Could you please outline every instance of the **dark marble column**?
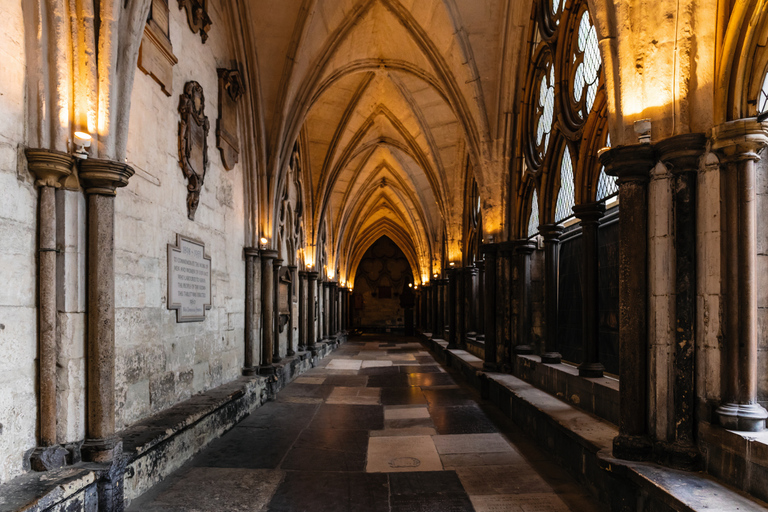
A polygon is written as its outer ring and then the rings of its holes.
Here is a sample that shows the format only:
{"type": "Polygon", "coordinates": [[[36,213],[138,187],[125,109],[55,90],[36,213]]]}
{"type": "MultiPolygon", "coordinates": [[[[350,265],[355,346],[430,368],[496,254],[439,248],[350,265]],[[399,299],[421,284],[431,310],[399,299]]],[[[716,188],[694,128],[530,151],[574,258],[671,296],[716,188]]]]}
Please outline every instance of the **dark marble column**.
{"type": "Polygon", "coordinates": [[[475,329],[478,334],[478,339],[484,341],[485,326],[484,309],[485,295],[484,291],[485,287],[485,260],[476,261],[476,266],[478,270],[477,281],[477,293],[474,305],[475,325],[475,329]]]}
{"type": "Polygon", "coordinates": [[[483,244],[482,251],[485,261],[485,284],[484,288],[485,294],[484,308],[485,340],[485,352],[484,369],[491,371],[498,371],[497,350],[497,340],[496,317],[497,312],[496,301],[497,261],[497,255],[498,247],[494,244],[483,244]]]}
{"type": "Polygon", "coordinates": [[[467,293],[467,289],[465,277],[465,272],[466,268],[455,268],[456,286],[456,304],[455,308],[456,318],[456,345],[461,348],[466,348],[466,327],[465,318],[467,309],[465,304],[467,293]]]}
{"type": "Polygon", "coordinates": [[[306,350],[308,345],[307,327],[308,307],[307,309],[308,295],[308,272],[304,271],[299,271],[299,338],[298,349],[300,352],[306,350]]]}
{"type": "Polygon", "coordinates": [[[338,319],[338,282],[331,282],[330,284],[331,310],[332,321],[331,322],[331,335],[334,336],[339,332],[338,319]]]}
{"type": "Polygon", "coordinates": [[[477,283],[478,269],[473,266],[469,267],[465,267],[463,271],[464,277],[464,290],[462,319],[464,324],[463,328],[464,334],[471,332],[477,334],[478,330],[478,325],[476,314],[476,306],[478,302],[478,294],[477,283]]]}
{"type": "Polygon", "coordinates": [[[459,273],[458,269],[453,268],[449,268],[447,272],[448,276],[448,291],[447,295],[448,315],[448,349],[455,349],[459,348],[458,344],[457,321],[457,309],[458,287],[458,281],[459,273]]]}
{"type": "Polygon", "coordinates": [[[82,449],[83,459],[94,462],[110,462],[121,450],[115,431],[115,280],[114,229],[116,188],[126,186],[134,171],[125,163],[96,159],[89,159],[81,162],[79,176],[87,197],[88,216],[87,249],[88,265],[87,318],[87,396],[86,439],[82,449]]]}
{"type": "Polygon", "coordinates": [[[275,325],[275,317],[276,313],[275,302],[275,281],[274,262],[277,257],[277,251],[273,250],[262,250],[260,255],[262,266],[261,284],[262,316],[262,347],[261,360],[258,373],[267,375],[275,373],[275,368],[273,364],[273,356],[276,332],[275,325]]]}
{"type": "Polygon", "coordinates": [[[544,288],[545,292],[545,345],[541,355],[542,363],[555,364],[561,363],[561,355],[558,350],[559,296],[559,261],[560,239],[563,229],[560,225],[553,224],[539,226],[539,230],[544,240],[545,262],[544,288]]]}
{"type": "Polygon", "coordinates": [[[318,280],[318,273],[310,271],[306,273],[308,278],[307,287],[307,333],[308,349],[313,350],[317,350],[316,317],[316,296],[318,280]]]}
{"type": "Polygon", "coordinates": [[[605,212],[605,205],[601,203],[590,203],[574,206],[573,211],[576,217],[581,221],[582,235],[582,319],[582,361],[578,368],[580,377],[596,378],[603,377],[604,365],[600,362],[599,351],[599,286],[598,233],[599,223],[605,212]]]}
{"type": "Polygon", "coordinates": [[[289,297],[289,317],[288,326],[287,349],[287,356],[291,356],[295,355],[294,342],[294,329],[296,324],[296,320],[294,316],[293,298],[296,293],[296,288],[298,283],[297,272],[297,266],[293,265],[288,267],[291,277],[291,283],[289,297]]]}
{"type": "Polygon", "coordinates": [[[648,363],[647,314],[648,296],[647,277],[648,255],[648,190],[649,174],[656,162],[655,150],[647,143],[628,146],[619,146],[600,153],[599,158],[609,176],[618,176],[620,206],[619,223],[619,271],[620,275],[619,290],[620,392],[620,411],[619,434],[614,440],[613,452],[616,457],[633,460],[645,459],[650,455],[651,445],[648,436],[648,363]]]}
{"type": "Polygon", "coordinates": [[[273,262],[273,278],[274,282],[273,287],[273,330],[274,334],[272,363],[279,363],[282,359],[280,355],[280,343],[279,336],[280,332],[279,328],[280,322],[280,310],[279,301],[280,285],[280,272],[284,261],[281,259],[275,259],[273,262]]]}
{"type": "Polygon", "coordinates": [[[725,194],[726,301],[726,384],[723,395],[724,401],[716,411],[720,424],[729,429],[755,432],[765,430],[768,413],[757,401],[758,366],[757,269],[756,163],[759,159],[758,151],[768,145],[768,135],[764,125],[753,119],[739,119],[713,128],[713,149],[719,153],[724,176],[725,194]]]}
{"type": "Polygon", "coordinates": [[[517,244],[513,241],[498,242],[497,271],[496,285],[497,293],[496,305],[497,315],[497,358],[501,365],[500,371],[508,372],[512,370],[513,359],[512,332],[512,295],[513,291],[512,278],[512,268],[513,254],[517,244]]]}
{"type": "Polygon", "coordinates": [[[676,343],[674,362],[674,442],[664,443],[656,450],[662,454],[662,462],[685,469],[697,469],[701,455],[695,443],[695,339],[696,301],[696,183],[700,158],[706,150],[707,139],[704,134],[685,134],[665,139],[655,145],[660,159],[674,175],[674,221],[676,265],[675,288],[676,343]]]}
{"type": "Polygon", "coordinates": [[[436,299],[437,295],[437,282],[434,277],[433,280],[429,286],[428,291],[429,291],[428,302],[428,329],[434,338],[437,336],[436,323],[435,319],[436,315],[437,303],[436,299]]]}
{"type": "Polygon", "coordinates": [[[246,262],[245,305],[245,330],[244,334],[245,348],[244,366],[241,374],[247,376],[251,376],[256,374],[255,360],[257,359],[256,346],[256,321],[255,300],[256,286],[258,285],[257,266],[259,263],[259,248],[245,248],[244,253],[246,262]]]}
{"type": "Polygon", "coordinates": [[[528,240],[522,240],[517,243],[516,250],[520,258],[519,269],[520,275],[519,277],[518,296],[520,312],[520,320],[518,324],[519,330],[517,334],[518,342],[514,349],[515,353],[525,355],[533,353],[533,348],[530,342],[532,335],[531,279],[531,254],[536,250],[536,246],[535,242],[528,240]]]}
{"type": "Polygon", "coordinates": [[[435,295],[435,310],[436,332],[435,336],[438,338],[443,338],[445,334],[444,323],[444,300],[446,281],[445,279],[440,278],[435,281],[436,286],[435,295]]]}
{"type": "Polygon", "coordinates": [[[38,236],[38,374],[39,431],[38,447],[31,456],[32,469],[42,471],[60,468],[65,465],[66,450],[57,445],[57,376],[56,372],[57,348],[57,275],[56,266],[57,252],[55,191],[67,177],[71,176],[75,158],[67,153],[42,149],[26,149],[26,154],[29,172],[35,177],[35,185],[40,188],[39,205],[38,236]]]}

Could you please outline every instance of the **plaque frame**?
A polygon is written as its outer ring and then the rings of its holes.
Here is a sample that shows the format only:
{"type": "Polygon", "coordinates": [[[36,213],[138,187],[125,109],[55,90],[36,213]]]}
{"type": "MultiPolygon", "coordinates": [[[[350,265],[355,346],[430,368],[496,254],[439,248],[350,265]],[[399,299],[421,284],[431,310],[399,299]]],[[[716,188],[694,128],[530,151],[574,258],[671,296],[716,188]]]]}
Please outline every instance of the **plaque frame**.
{"type": "Polygon", "coordinates": [[[168,310],[176,310],[176,323],[185,323],[205,321],[205,311],[212,309],[213,296],[213,292],[211,284],[212,268],[210,255],[206,255],[204,242],[176,233],[176,244],[168,243],[167,246],[167,306],[168,310]],[[183,241],[191,244],[200,246],[202,251],[202,259],[209,262],[208,284],[209,296],[209,302],[203,305],[203,314],[198,316],[194,315],[182,316],[182,304],[172,302],[172,284],[171,279],[172,269],[171,265],[173,251],[180,252],[183,241]]]}
{"type": "Polygon", "coordinates": [[[193,220],[199,203],[199,196],[203,186],[206,172],[209,165],[207,141],[210,127],[210,123],[204,111],[205,105],[205,99],[202,86],[197,81],[190,81],[185,84],[184,91],[180,96],[179,111],[180,116],[179,127],[179,163],[185,177],[188,181],[187,207],[189,220],[193,220]],[[198,166],[203,168],[197,170],[193,164],[197,159],[194,153],[202,150],[202,162],[198,162],[198,166]],[[196,133],[198,141],[195,143],[196,133]],[[202,135],[198,134],[201,129],[202,135]],[[201,143],[201,147],[196,147],[201,143]]]}
{"type": "Polygon", "coordinates": [[[217,138],[217,146],[220,151],[222,162],[226,170],[232,171],[239,160],[240,146],[238,132],[238,126],[237,103],[244,93],[245,89],[240,71],[235,67],[234,69],[218,68],[219,86],[218,98],[219,104],[216,134],[217,138]]]}

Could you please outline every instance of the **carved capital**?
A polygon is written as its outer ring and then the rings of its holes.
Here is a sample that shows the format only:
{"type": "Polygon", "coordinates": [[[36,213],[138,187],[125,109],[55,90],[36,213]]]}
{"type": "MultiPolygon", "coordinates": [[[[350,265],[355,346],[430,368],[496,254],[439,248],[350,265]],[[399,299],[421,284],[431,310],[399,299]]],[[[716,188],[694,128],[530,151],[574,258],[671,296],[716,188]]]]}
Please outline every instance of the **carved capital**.
{"type": "Polygon", "coordinates": [[[600,152],[598,156],[600,162],[605,168],[606,174],[618,177],[618,184],[630,182],[639,182],[644,183],[649,181],[649,175],[650,171],[655,165],[657,160],[654,148],[649,144],[635,144],[637,145],[620,146],[614,147],[600,152]]]}
{"type": "Polygon", "coordinates": [[[580,220],[582,224],[589,223],[597,223],[604,215],[606,209],[604,203],[600,202],[593,203],[589,203],[579,205],[575,205],[572,209],[576,217],[580,220]]]}
{"type": "Polygon", "coordinates": [[[35,185],[39,187],[47,186],[56,188],[60,188],[65,180],[72,175],[75,160],[73,156],[67,153],[53,150],[34,148],[29,148],[24,151],[27,158],[28,168],[35,178],[35,185]]]}
{"type": "Polygon", "coordinates": [[[310,281],[317,281],[318,279],[319,273],[315,271],[309,271],[311,272],[307,272],[308,277],[310,281]]]}
{"type": "Polygon", "coordinates": [[[127,185],[130,178],[134,175],[134,170],[128,164],[109,160],[90,158],[80,162],[79,167],[80,179],[86,194],[97,194],[111,196],[116,195],[116,189],[127,185]]]}
{"type": "Polygon", "coordinates": [[[691,171],[695,171],[698,167],[699,158],[703,155],[706,149],[707,139],[703,133],[692,133],[674,136],[667,138],[655,144],[656,150],[660,159],[668,168],[671,172],[676,173],[691,171]]]}
{"type": "Polygon", "coordinates": [[[516,248],[516,252],[520,254],[527,255],[531,254],[535,251],[537,247],[535,242],[525,239],[527,240],[520,240],[516,248]]]}
{"type": "Polygon", "coordinates": [[[757,152],[768,144],[768,123],[760,123],[754,117],[726,122],[713,128],[712,133],[712,149],[717,152],[723,163],[732,163],[747,160],[759,160],[757,152]]]}
{"type": "Polygon", "coordinates": [[[559,242],[559,239],[562,234],[564,228],[560,225],[556,224],[545,224],[539,226],[539,232],[542,236],[545,242],[559,242]]]}

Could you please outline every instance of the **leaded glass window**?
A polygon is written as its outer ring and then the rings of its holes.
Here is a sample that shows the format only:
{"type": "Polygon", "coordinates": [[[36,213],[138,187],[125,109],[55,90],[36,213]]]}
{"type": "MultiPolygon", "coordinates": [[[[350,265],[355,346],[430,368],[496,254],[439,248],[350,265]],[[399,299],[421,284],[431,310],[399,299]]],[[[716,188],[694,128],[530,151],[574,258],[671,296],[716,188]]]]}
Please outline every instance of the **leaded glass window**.
{"type": "Polygon", "coordinates": [[[529,219],[527,233],[528,231],[528,237],[531,237],[537,233],[539,229],[539,212],[537,192],[534,190],[532,195],[531,204],[531,213],[529,219]]]}
{"type": "MultiPolygon", "coordinates": [[[[574,62],[581,60],[576,70],[573,86],[574,100],[579,104],[586,88],[585,110],[587,115],[594,104],[599,82],[599,73],[601,65],[601,56],[600,56],[596,30],[589,17],[589,12],[584,10],[579,25],[577,42],[578,54],[573,56],[574,62]]],[[[577,113],[580,118],[584,119],[584,114],[580,109],[577,113]]]]}
{"type": "MultiPolygon", "coordinates": [[[[600,201],[617,193],[618,191],[617,177],[606,175],[604,166],[602,167],[600,173],[597,189],[596,200],[600,201]]],[[[606,147],[611,147],[610,136],[609,134],[606,141],[606,147]]]]}
{"type": "Polygon", "coordinates": [[[758,113],[764,113],[768,111],[768,71],[766,73],[759,96],[758,101],[758,113]]]}
{"type": "Polygon", "coordinates": [[[553,122],[554,110],[554,83],[555,81],[554,68],[550,63],[549,72],[542,76],[539,88],[537,116],[538,116],[536,145],[539,147],[543,146],[542,156],[547,151],[553,122]]]}
{"type": "Polygon", "coordinates": [[[563,153],[560,169],[560,187],[557,198],[556,207],[556,214],[555,221],[560,222],[573,215],[572,207],[575,205],[574,190],[574,185],[573,164],[568,147],[566,146],[563,153]]]}

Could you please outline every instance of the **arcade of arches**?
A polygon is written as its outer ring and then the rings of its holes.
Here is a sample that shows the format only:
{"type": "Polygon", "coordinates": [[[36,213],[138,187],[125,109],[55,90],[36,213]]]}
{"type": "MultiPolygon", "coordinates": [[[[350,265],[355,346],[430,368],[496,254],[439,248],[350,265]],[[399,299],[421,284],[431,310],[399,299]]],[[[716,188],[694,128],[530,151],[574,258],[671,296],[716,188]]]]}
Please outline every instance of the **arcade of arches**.
{"type": "Polygon", "coordinates": [[[760,510],[768,498],[768,227],[758,222],[768,211],[768,0],[2,0],[0,89],[0,510],[122,510],[291,383],[303,373],[333,366],[333,350],[350,351],[359,336],[408,336],[477,390],[611,510],[760,510]]]}

